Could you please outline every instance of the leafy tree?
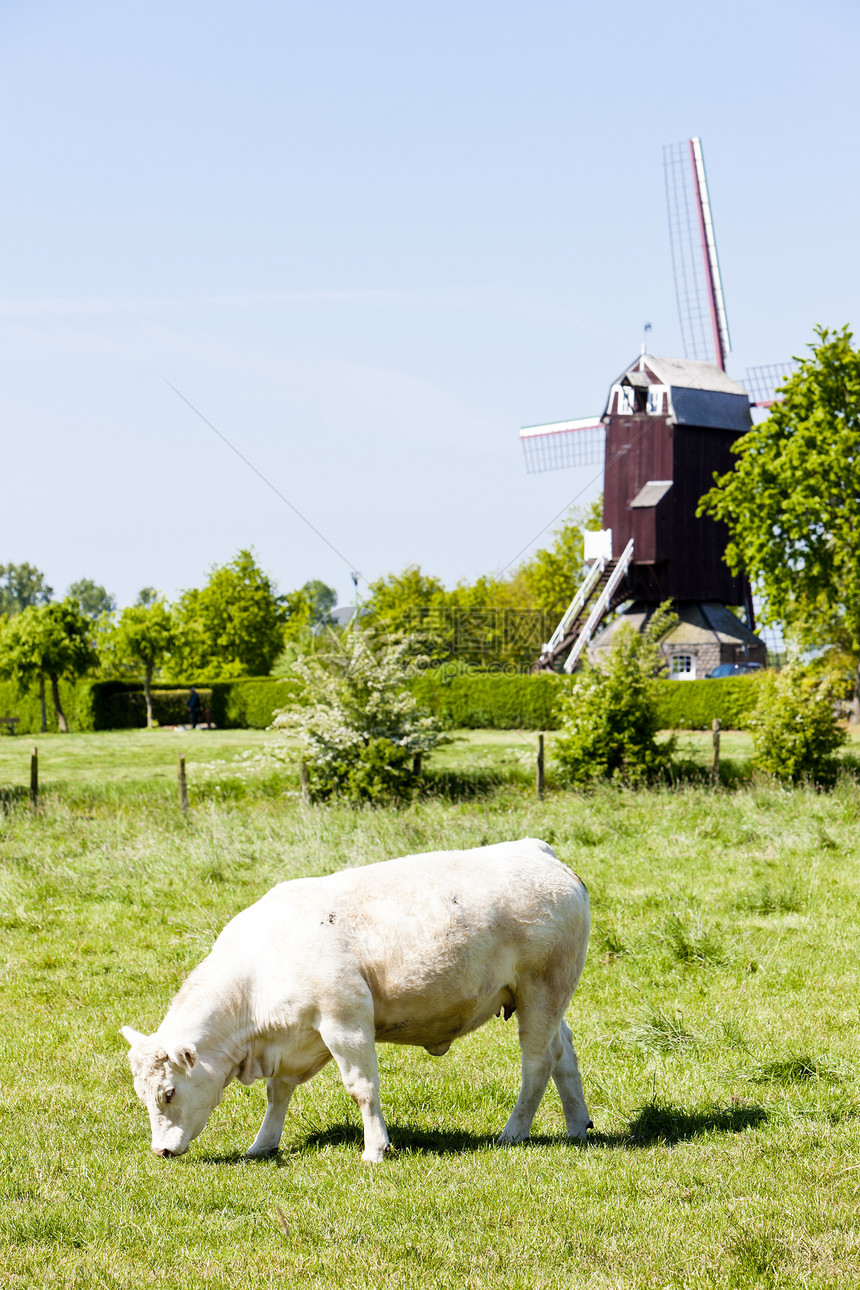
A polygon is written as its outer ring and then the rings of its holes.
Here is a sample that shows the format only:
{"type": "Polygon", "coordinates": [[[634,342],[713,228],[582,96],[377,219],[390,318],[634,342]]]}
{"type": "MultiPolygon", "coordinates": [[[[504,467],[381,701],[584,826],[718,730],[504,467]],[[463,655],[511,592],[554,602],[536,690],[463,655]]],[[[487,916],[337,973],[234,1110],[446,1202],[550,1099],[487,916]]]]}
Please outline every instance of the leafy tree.
{"type": "Polygon", "coordinates": [[[155,669],[163,663],[175,645],[175,625],[168,605],[160,597],[145,604],[126,607],[108,632],[104,650],[105,661],[120,666],[133,666],[143,669],[144,691],[148,729],[153,725],[151,694],[151,685],[155,669]]]}
{"type": "Polygon", "coordinates": [[[582,527],[600,527],[600,502],[595,503],[584,516],[572,511],[556,531],[551,548],[540,550],[508,575],[479,577],[474,583],[462,582],[448,591],[439,579],[423,573],[418,565],[409,566],[401,573],[371,583],[370,596],[363,606],[365,621],[390,641],[409,640],[413,651],[437,662],[452,658],[477,667],[526,666],[532,663],[572,598],[581,577],[583,561],[582,527]]]}
{"type": "Polygon", "coordinates": [[[358,627],[340,636],[341,652],[324,660],[317,656],[301,658],[294,666],[294,672],[303,682],[298,705],[275,714],[274,726],[300,739],[312,797],[320,799],[338,795],[355,802],[408,796],[416,785],[415,756],[435,746],[442,738],[435,720],[423,712],[404,683],[408,673],[405,645],[379,647],[369,633],[358,627]]]}
{"type": "Polygon", "coordinates": [[[307,598],[311,608],[311,622],[313,627],[317,629],[330,625],[332,621],[331,614],[337,602],[337,591],[320,580],[316,579],[305,583],[301,590],[307,598]]]}
{"type": "MultiPolygon", "coordinates": [[[[0,674],[13,678],[22,689],[46,676],[50,681],[53,701],[60,732],[68,732],[68,724],[61,705],[58,682],[62,678],[76,679],[98,663],[98,658],[91,643],[92,622],[82,614],[73,600],[68,599],[39,606],[30,605],[9,621],[0,633],[0,674]]],[[[46,724],[43,703],[43,730],[46,724]]]]}
{"type": "Polygon", "coordinates": [[[800,645],[829,643],[851,654],[854,670],[853,718],[860,721],[860,351],[852,345],[853,336],[847,326],[836,332],[816,327],[817,343],[810,344],[811,354],[781,387],[782,398],[772,407],[769,418],[743,436],[733,448],[739,458],[735,470],[716,479],[714,487],[701,499],[699,512],[727,522],[731,539],[725,556],[734,573],[745,571],[766,600],[765,621],[782,620],[800,645]]]}
{"type": "Polygon", "coordinates": [[[83,579],[71,584],[66,595],[76,603],[85,617],[95,621],[106,614],[112,613],[116,608],[115,598],[109,594],[104,587],[89,579],[83,579]]]}
{"type": "Polygon", "coordinates": [[[796,782],[805,779],[830,782],[835,778],[834,752],[846,742],[846,733],[837,721],[832,693],[825,679],[818,679],[794,662],[777,674],[771,673],[762,677],[762,692],[750,725],[754,749],[753,764],[757,769],[785,781],[796,782]]]}
{"type": "Polygon", "coordinates": [[[45,583],[45,575],[34,566],[26,563],[20,565],[10,564],[0,565],[0,615],[5,614],[9,616],[22,612],[26,607],[46,604],[52,599],[53,589],[45,583]]]}
{"type": "Polygon", "coordinates": [[[337,597],[336,591],[319,580],[306,582],[302,588],[286,594],[282,599],[286,623],[285,632],[285,639],[289,641],[300,641],[306,645],[310,644],[309,638],[312,633],[317,633],[323,628],[332,624],[331,612],[336,603],[337,597]]]}
{"type": "Polygon", "coordinates": [[[140,606],[147,607],[156,601],[159,597],[159,593],[155,587],[144,587],[139,591],[137,599],[135,603],[140,606]]]}
{"type": "Polygon", "coordinates": [[[674,749],[672,741],[657,745],[658,724],[655,679],[666,665],[659,651],[659,641],[675,624],[668,604],[664,604],[653,616],[642,634],[625,623],[619,630],[603,668],[585,668],[560,700],[561,733],[554,748],[563,776],[568,784],[582,784],[613,778],[632,785],[651,781],[670,768],[674,749]]]}
{"type": "Polygon", "coordinates": [[[559,527],[553,531],[554,541],[549,548],[541,549],[518,569],[515,578],[523,582],[526,594],[536,608],[543,612],[555,627],[570,603],[581,580],[584,557],[583,530],[599,530],[602,525],[602,498],[595,501],[584,515],[574,510],[570,511],[559,527]]]}
{"type": "Polygon", "coordinates": [[[175,645],[178,667],[190,673],[217,673],[221,676],[268,675],[283,645],[285,611],[282,599],[276,594],[273,583],[257,564],[252,551],[242,549],[232,562],[220,567],[213,567],[204,588],[185,591],[176,606],[177,631],[175,645]]]}

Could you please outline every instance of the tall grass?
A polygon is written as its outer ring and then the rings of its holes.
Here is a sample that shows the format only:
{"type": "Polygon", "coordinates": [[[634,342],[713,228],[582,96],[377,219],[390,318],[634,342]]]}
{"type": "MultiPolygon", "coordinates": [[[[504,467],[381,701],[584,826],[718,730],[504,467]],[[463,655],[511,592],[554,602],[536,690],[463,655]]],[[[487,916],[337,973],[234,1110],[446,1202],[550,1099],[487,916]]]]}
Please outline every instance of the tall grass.
{"type": "Polygon", "coordinates": [[[276,790],[248,773],[243,795],[229,796],[233,746],[203,792],[192,774],[192,811],[185,820],[176,805],[173,760],[122,780],[75,774],[72,744],[65,744],[70,767],[33,816],[24,801],[0,809],[0,1156],[0,1230],[4,1285],[73,1287],[424,1287],[846,1286],[858,1283],[857,1162],[860,1157],[860,1083],[857,1072],[857,947],[860,942],[859,789],[846,780],[831,794],[751,785],[731,795],[688,786],[643,793],[551,794],[541,803],[514,782],[472,799],[422,800],[395,811],[305,806],[288,779],[276,790]],[[382,1092],[395,1151],[377,1168],[360,1164],[360,1119],[331,1067],[296,1092],[278,1157],[246,1165],[241,1158],[263,1117],[265,1088],[232,1086],[187,1156],[167,1163],[151,1155],[146,1117],[132,1090],[120,1025],[154,1028],[176,988],[227,919],[278,880],[438,847],[466,847],[524,835],[545,836],[590,886],[596,931],[591,956],[569,1015],[595,1129],[587,1149],[567,1145],[559,1100],[551,1087],[538,1113],[531,1145],[502,1151],[493,1146],[516,1096],[520,1066],[515,1022],[498,1019],[439,1059],[413,1049],[379,1046],[382,1092]]]}

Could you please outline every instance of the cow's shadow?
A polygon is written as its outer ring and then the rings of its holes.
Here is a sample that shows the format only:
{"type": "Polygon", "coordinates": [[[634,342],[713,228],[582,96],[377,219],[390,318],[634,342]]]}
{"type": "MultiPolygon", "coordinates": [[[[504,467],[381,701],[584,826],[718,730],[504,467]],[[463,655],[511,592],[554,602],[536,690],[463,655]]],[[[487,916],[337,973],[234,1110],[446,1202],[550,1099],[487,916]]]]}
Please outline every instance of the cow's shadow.
{"type": "MultiPolygon", "coordinates": [[[[614,1132],[590,1130],[587,1144],[568,1144],[575,1150],[602,1149],[641,1149],[661,1144],[671,1146],[713,1133],[736,1134],[761,1126],[768,1118],[765,1108],[755,1104],[741,1104],[698,1110],[690,1110],[666,1101],[650,1101],[637,1109],[627,1124],[614,1132]]],[[[478,1153],[495,1148],[497,1134],[479,1134],[443,1129],[431,1130],[401,1121],[389,1125],[392,1148],[399,1153],[438,1156],[478,1153]]],[[[272,1156],[262,1158],[279,1167],[287,1165],[292,1157],[305,1151],[348,1146],[360,1154],[363,1146],[363,1132],[360,1125],[342,1121],[287,1143],[272,1156]]],[[[221,1156],[200,1158],[199,1164],[247,1164],[242,1151],[221,1156]]],[[[535,1134],[525,1146],[545,1146],[566,1144],[566,1139],[557,1135],[535,1134]]]]}
{"type": "Polygon", "coordinates": [[[631,1149],[649,1147],[660,1144],[674,1145],[712,1133],[737,1134],[761,1126],[768,1118],[766,1110],[758,1104],[737,1103],[724,1107],[716,1106],[703,1110],[689,1110],[670,1102],[653,1100],[642,1105],[623,1129],[610,1133],[592,1131],[589,1135],[589,1144],[597,1147],[631,1149]]]}

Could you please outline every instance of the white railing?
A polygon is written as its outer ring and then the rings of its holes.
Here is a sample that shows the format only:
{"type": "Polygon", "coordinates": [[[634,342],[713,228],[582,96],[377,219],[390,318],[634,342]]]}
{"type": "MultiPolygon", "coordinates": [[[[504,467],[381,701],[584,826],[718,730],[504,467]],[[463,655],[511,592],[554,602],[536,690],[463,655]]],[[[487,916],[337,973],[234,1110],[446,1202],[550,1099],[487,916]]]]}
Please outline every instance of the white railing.
{"type": "Polygon", "coordinates": [[[607,558],[601,557],[594,564],[567,609],[549,641],[543,648],[543,655],[549,654],[562,644],[570,625],[581,611],[589,599],[605,568],[607,558]]]}
{"type": "Polygon", "coordinates": [[[613,594],[628,570],[633,554],[633,540],[630,539],[610,576],[564,664],[564,670],[567,674],[572,672],[583,650],[588,644],[595,629],[607,611],[613,594]]]}

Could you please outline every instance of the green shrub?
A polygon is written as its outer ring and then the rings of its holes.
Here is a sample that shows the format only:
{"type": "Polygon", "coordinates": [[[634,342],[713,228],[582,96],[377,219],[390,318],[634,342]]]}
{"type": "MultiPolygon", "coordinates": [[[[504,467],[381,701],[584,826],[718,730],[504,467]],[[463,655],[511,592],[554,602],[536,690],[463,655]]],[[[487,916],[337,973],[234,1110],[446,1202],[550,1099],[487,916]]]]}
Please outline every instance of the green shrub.
{"type": "Polygon", "coordinates": [[[561,700],[562,734],[556,742],[555,753],[563,781],[572,786],[612,778],[632,785],[652,781],[670,768],[674,743],[658,745],[655,739],[658,727],[654,670],[661,665],[655,644],[660,632],[666,632],[665,614],[657,613],[647,631],[641,635],[625,624],[618,632],[603,670],[596,668],[584,670],[561,700]]]}
{"type": "Polygon", "coordinates": [[[826,682],[809,675],[799,665],[790,665],[777,674],[770,674],[764,678],[756,713],[750,722],[754,747],[753,764],[756,769],[787,782],[796,782],[806,779],[826,783],[834,780],[836,767],[834,754],[846,741],[846,733],[838,723],[832,694],[826,682]]]}
{"type": "Polygon", "coordinates": [[[415,757],[442,742],[436,720],[424,713],[404,683],[405,645],[376,648],[370,635],[354,628],[343,636],[340,655],[332,654],[323,660],[315,655],[297,660],[294,669],[302,685],[291,705],[277,714],[273,725],[300,739],[310,795],[319,801],[336,795],[354,803],[409,798],[419,782],[415,757]]]}

